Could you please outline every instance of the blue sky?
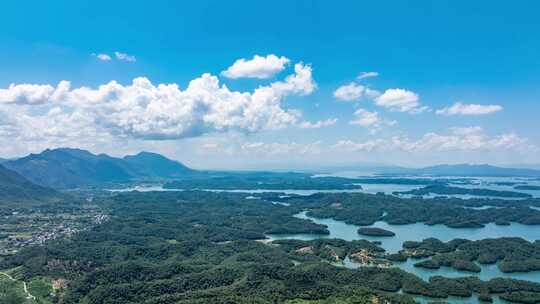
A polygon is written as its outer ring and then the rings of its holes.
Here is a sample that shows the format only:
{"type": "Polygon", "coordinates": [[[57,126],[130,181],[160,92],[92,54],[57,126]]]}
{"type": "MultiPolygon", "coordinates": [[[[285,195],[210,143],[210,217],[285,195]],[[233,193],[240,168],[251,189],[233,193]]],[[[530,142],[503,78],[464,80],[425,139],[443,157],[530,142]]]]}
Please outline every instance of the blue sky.
{"type": "MultiPolygon", "coordinates": [[[[118,155],[145,150],[154,150],[196,166],[221,168],[313,166],[370,162],[410,165],[465,162],[507,164],[539,162],[540,130],[537,118],[540,108],[540,3],[532,1],[414,1],[274,1],[266,3],[250,1],[199,1],[191,3],[174,1],[136,1],[111,3],[107,1],[59,1],[23,3],[19,1],[4,1],[0,21],[0,92],[0,142],[13,144],[0,149],[0,156],[11,157],[37,151],[50,146],[77,146],[118,155]],[[56,85],[63,80],[69,81],[71,90],[83,87],[96,88],[113,80],[126,87],[137,77],[145,77],[154,85],[175,83],[182,90],[205,72],[214,75],[233,92],[254,92],[258,87],[284,81],[299,63],[311,68],[314,90],[281,92],[278,107],[295,118],[277,123],[268,112],[271,108],[256,108],[265,113],[265,120],[233,116],[215,118],[222,106],[210,105],[211,113],[204,112],[197,123],[185,127],[187,116],[177,117],[173,105],[163,113],[125,122],[143,112],[130,112],[107,103],[123,101],[99,99],[100,105],[90,106],[71,94],[69,102],[50,98],[36,102],[21,100],[29,94],[8,90],[10,84],[56,85]],[[263,79],[252,77],[229,78],[220,74],[239,59],[252,60],[255,55],[288,59],[282,69],[263,79]],[[338,87],[352,83],[377,92],[370,96],[364,94],[345,102],[334,95],[338,87]],[[413,110],[396,109],[391,103],[409,96],[386,90],[399,89],[416,95],[419,105],[413,110]],[[376,72],[378,76],[356,80],[360,72],[376,72]],[[135,57],[132,61],[117,59],[115,51],[135,57]],[[447,110],[458,102],[462,104],[450,116],[447,110]],[[99,60],[98,54],[107,54],[112,60],[99,60]],[[168,131],[162,134],[156,129],[161,126],[168,131]],[[316,129],[316,122],[327,122],[316,129]]],[[[33,87],[24,90],[40,90],[45,88],[33,87]]]]}

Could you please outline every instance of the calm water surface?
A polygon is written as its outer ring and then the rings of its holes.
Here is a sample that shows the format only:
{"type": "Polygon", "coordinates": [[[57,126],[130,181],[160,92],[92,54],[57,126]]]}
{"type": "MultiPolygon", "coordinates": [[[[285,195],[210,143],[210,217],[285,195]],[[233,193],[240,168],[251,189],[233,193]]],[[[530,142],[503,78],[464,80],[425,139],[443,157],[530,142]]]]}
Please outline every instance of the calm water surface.
{"type": "MultiPolygon", "coordinates": [[[[306,211],[296,215],[296,217],[310,220],[316,223],[326,225],[330,233],[329,235],[304,234],[282,235],[270,235],[270,239],[293,239],[310,240],[320,238],[340,238],[348,241],[362,239],[381,242],[381,247],[390,252],[396,252],[402,249],[402,243],[409,240],[414,241],[420,241],[427,238],[434,237],[443,241],[447,241],[457,238],[476,240],[488,238],[509,237],[520,237],[530,241],[535,240],[540,240],[540,229],[536,226],[530,226],[514,223],[508,226],[498,226],[494,224],[488,224],[483,228],[464,228],[460,229],[450,228],[443,225],[426,225],[422,223],[403,225],[391,225],[385,222],[379,221],[368,227],[377,227],[392,231],[397,235],[393,237],[381,237],[361,236],[356,232],[360,226],[352,225],[331,219],[319,219],[306,216],[306,211]]],[[[540,272],[519,273],[507,274],[501,272],[496,265],[478,265],[482,268],[480,273],[471,273],[460,271],[445,267],[435,270],[425,269],[412,266],[421,260],[410,259],[402,263],[394,263],[394,266],[414,274],[425,280],[437,275],[448,277],[476,276],[483,280],[487,280],[497,277],[505,277],[540,282],[540,272]]],[[[250,194],[254,194],[266,192],[272,192],[299,195],[310,195],[320,192],[332,193],[347,192],[358,192],[373,193],[382,192],[390,194],[395,191],[407,191],[423,187],[416,185],[370,184],[360,184],[363,189],[347,190],[267,190],[263,189],[249,190],[242,189],[228,190],[206,190],[217,192],[240,192],[250,194]]],[[[479,184],[471,185],[455,185],[461,187],[516,191],[510,186],[491,185],[490,183],[497,181],[509,181],[509,178],[488,178],[479,180],[479,184]]],[[[137,191],[143,192],[152,191],[183,191],[183,189],[165,189],[159,185],[145,185],[121,189],[110,189],[110,191],[118,192],[137,191]]],[[[451,297],[443,300],[450,303],[480,303],[476,296],[469,298],[451,297]]],[[[426,303],[438,300],[426,297],[419,296],[414,298],[421,303],[426,303]]],[[[358,264],[346,259],[342,265],[351,268],[358,267],[358,264]]],[[[540,191],[518,191],[531,194],[536,197],[540,195],[540,191]]],[[[470,207],[476,209],[487,209],[496,207],[487,205],[479,207],[470,207]]],[[[494,303],[508,303],[494,296],[494,303]]],[[[465,199],[475,196],[458,196],[465,199]]],[[[539,210],[539,207],[530,207],[539,210]]]]}
{"type": "MultiPolygon", "coordinates": [[[[540,240],[540,229],[536,226],[530,226],[514,223],[508,226],[499,226],[492,224],[488,224],[483,228],[466,228],[460,229],[450,228],[443,225],[435,225],[431,226],[420,223],[404,225],[391,225],[380,221],[368,227],[377,227],[396,232],[396,237],[378,237],[362,236],[357,233],[359,226],[349,224],[331,219],[319,219],[307,216],[305,211],[296,215],[296,217],[310,220],[316,223],[326,225],[330,231],[330,235],[303,234],[281,235],[270,235],[270,239],[290,239],[311,240],[321,238],[339,238],[349,241],[361,239],[366,239],[372,241],[380,241],[383,248],[389,252],[396,252],[402,249],[402,243],[407,240],[418,241],[432,237],[447,241],[457,238],[476,240],[488,238],[509,237],[520,237],[530,241],[535,240],[540,240]]],[[[442,267],[436,270],[414,267],[415,263],[422,261],[424,259],[409,259],[405,262],[395,262],[394,266],[414,274],[427,281],[432,276],[458,277],[469,276],[476,276],[483,280],[487,280],[497,277],[504,277],[531,281],[540,283],[540,272],[518,273],[501,273],[496,264],[490,265],[480,265],[481,273],[473,273],[460,271],[447,267],[442,267]]],[[[481,303],[476,296],[468,298],[451,297],[443,300],[450,303],[481,303]]],[[[342,266],[350,268],[355,268],[360,266],[346,258],[342,266]]],[[[438,300],[420,296],[414,298],[421,303],[426,303],[438,300]]],[[[494,303],[509,303],[494,296],[494,303]]]]}
{"type": "MultiPolygon", "coordinates": [[[[257,189],[233,189],[229,190],[221,189],[197,189],[202,191],[219,192],[244,193],[249,194],[272,193],[280,193],[307,196],[317,193],[341,193],[345,192],[350,193],[358,193],[365,192],[361,189],[321,190],[303,190],[287,189],[279,190],[257,189]]],[[[165,188],[161,185],[140,185],[131,187],[115,189],[106,189],[107,191],[116,192],[127,192],[136,191],[141,192],[164,191],[187,191],[184,189],[169,189],[165,188]]]]}
{"type": "Polygon", "coordinates": [[[368,227],[377,227],[392,231],[397,235],[393,237],[381,237],[361,236],[356,232],[360,226],[348,224],[344,222],[331,219],[319,219],[307,216],[305,211],[296,215],[296,217],[310,220],[316,223],[326,225],[331,234],[327,235],[302,234],[270,236],[275,239],[290,238],[308,240],[320,238],[340,238],[348,241],[362,239],[366,239],[372,241],[380,241],[383,248],[389,252],[396,252],[402,249],[402,243],[407,240],[416,241],[420,241],[427,238],[434,237],[444,241],[448,241],[457,238],[463,238],[473,240],[477,240],[487,238],[510,237],[520,237],[530,241],[535,240],[540,240],[540,227],[536,226],[530,226],[517,223],[512,223],[508,226],[499,226],[492,223],[486,224],[484,228],[450,228],[444,225],[428,225],[421,223],[402,225],[391,225],[383,221],[379,221],[368,227]]]}
{"type": "MultiPolygon", "coordinates": [[[[391,194],[394,192],[403,192],[424,187],[423,185],[380,184],[366,184],[360,183],[361,189],[337,190],[298,190],[290,189],[278,190],[256,189],[247,190],[247,189],[222,190],[206,189],[200,189],[203,190],[217,192],[239,192],[256,194],[266,192],[272,192],[306,196],[321,192],[326,193],[338,193],[342,192],[357,193],[370,193],[374,194],[380,192],[387,194],[391,194]]],[[[518,178],[504,177],[480,177],[474,179],[474,184],[449,184],[452,186],[466,188],[480,188],[504,191],[509,191],[520,192],[530,194],[534,197],[540,197],[540,191],[536,190],[519,190],[513,189],[513,186],[508,186],[494,185],[495,182],[520,182],[524,184],[535,185],[540,185],[540,181],[534,181],[530,180],[524,181],[518,178]]],[[[158,191],[182,191],[185,189],[166,189],[159,185],[140,185],[136,186],[119,189],[108,189],[109,191],[118,192],[141,191],[139,192],[158,191]]],[[[366,172],[342,172],[344,173],[314,175],[317,176],[333,176],[353,178],[360,176],[367,176],[366,172]]],[[[444,196],[464,199],[479,198],[506,199],[523,199],[521,198],[508,198],[466,195],[444,195],[444,196]]],[[[429,194],[422,197],[427,198],[441,197],[441,195],[434,194],[429,194]]],[[[455,179],[458,178],[469,178],[467,177],[436,177],[441,178],[455,179]]],[[[399,196],[407,199],[410,195],[401,195],[399,196]]],[[[410,176],[407,178],[415,178],[410,176]]]]}

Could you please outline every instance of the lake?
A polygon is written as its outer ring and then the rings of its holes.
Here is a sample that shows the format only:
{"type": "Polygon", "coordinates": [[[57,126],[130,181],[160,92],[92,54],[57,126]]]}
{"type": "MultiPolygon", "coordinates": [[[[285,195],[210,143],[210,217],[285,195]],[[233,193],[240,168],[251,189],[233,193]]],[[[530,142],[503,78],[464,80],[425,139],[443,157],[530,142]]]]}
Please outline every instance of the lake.
{"type": "MultiPolygon", "coordinates": [[[[396,232],[396,237],[381,237],[361,236],[356,232],[360,226],[352,225],[331,219],[319,219],[306,216],[306,211],[296,215],[296,217],[310,220],[316,223],[326,225],[330,231],[329,235],[300,234],[286,235],[275,235],[267,236],[271,239],[293,239],[310,240],[320,238],[340,238],[348,241],[360,239],[366,239],[372,241],[380,241],[383,248],[389,252],[396,252],[402,249],[402,243],[407,240],[420,241],[426,238],[435,237],[445,242],[457,238],[464,238],[472,240],[477,240],[487,238],[510,237],[519,237],[529,240],[540,240],[540,228],[514,223],[508,226],[498,226],[494,224],[488,224],[483,228],[468,228],[456,229],[441,225],[427,225],[420,223],[405,225],[391,225],[385,222],[379,221],[368,227],[377,227],[396,232]]],[[[501,272],[496,265],[478,265],[482,268],[480,273],[471,273],[460,271],[445,267],[435,270],[414,267],[413,265],[421,260],[410,259],[406,262],[400,263],[394,263],[394,266],[416,275],[427,281],[432,276],[439,275],[447,277],[476,276],[483,280],[487,280],[497,277],[505,277],[540,282],[540,272],[518,273],[506,274],[501,272]]],[[[383,192],[389,194],[395,191],[406,191],[422,187],[417,185],[375,184],[360,184],[364,189],[346,190],[267,190],[263,189],[247,190],[243,189],[227,190],[206,190],[218,192],[237,192],[246,193],[246,198],[255,199],[251,194],[270,192],[298,195],[309,195],[319,192],[335,193],[342,192],[359,192],[372,193],[383,192]]],[[[138,191],[183,191],[183,189],[165,189],[160,185],[141,185],[133,187],[109,190],[115,192],[138,191]]],[[[478,187],[496,190],[506,190],[517,191],[508,186],[493,185],[490,183],[509,180],[493,179],[489,178],[475,185],[455,185],[462,187],[478,187]]],[[[475,296],[468,298],[451,297],[443,300],[450,303],[480,303],[477,298],[475,296]]],[[[421,303],[426,303],[438,300],[430,298],[419,296],[414,298],[421,303]]],[[[353,268],[359,265],[347,259],[341,266],[353,268]]],[[[476,209],[487,209],[496,207],[487,205],[479,207],[469,207],[476,209]]],[[[540,191],[520,191],[538,196],[540,191]]],[[[508,303],[494,297],[494,303],[508,303]]],[[[458,196],[462,198],[471,198],[474,196],[458,196]]],[[[277,202],[271,202],[275,204],[289,205],[277,202]]],[[[540,210],[537,206],[532,208],[540,210]]]]}
{"type": "MultiPolygon", "coordinates": [[[[422,185],[411,185],[389,184],[364,184],[360,183],[361,189],[355,189],[313,190],[307,190],[285,189],[280,190],[258,189],[198,189],[203,191],[222,192],[244,193],[257,194],[268,192],[307,196],[317,193],[366,193],[375,194],[380,192],[391,195],[396,191],[399,192],[403,192],[421,188],[424,186],[422,185]]],[[[139,185],[130,187],[114,189],[105,189],[112,192],[124,192],[137,191],[141,192],[160,191],[185,191],[185,189],[169,189],[165,188],[161,185],[139,185]]],[[[479,198],[492,199],[498,199],[519,200],[524,198],[510,198],[486,196],[464,195],[457,194],[455,195],[447,195],[428,194],[421,196],[425,198],[432,198],[445,196],[463,199],[479,198]]],[[[414,197],[411,195],[398,195],[399,197],[406,198],[414,197]]],[[[487,185],[481,188],[497,190],[492,187],[487,185]]],[[[523,191],[513,190],[516,192],[535,192],[539,193],[540,191],[523,191]]]]}
{"type": "MultiPolygon", "coordinates": [[[[402,176],[397,175],[384,178],[401,178],[444,179],[454,180],[463,179],[471,179],[471,183],[450,183],[448,186],[466,188],[478,188],[502,191],[508,191],[519,192],[529,194],[535,197],[540,197],[540,190],[522,190],[514,189],[514,186],[496,184],[499,183],[518,183],[521,185],[531,185],[540,186],[540,180],[516,177],[480,177],[458,176],[414,176],[406,175],[402,176]]],[[[387,184],[359,184],[364,188],[364,192],[371,193],[383,192],[389,194],[395,191],[407,191],[424,187],[421,185],[409,185],[387,184]]],[[[359,171],[348,171],[342,172],[315,175],[315,177],[322,176],[329,176],[351,178],[363,177],[374,178],[378,177],[372,173],[359,171]]],[[[484,196],[460,195],[447,195],[453,197],[465,199],[476,198],[487,198],[484,196]]],[[[439,195],[426,195],[425,198],[435,197],[439,195]]],[[[487,197],[490,198],[502,198],[500,197],[487,197]]]]}
{"type": "Polygon", "coordinates": [[[530,226],[517,223],[512,223],[508,226],[500,226],[492,223],[486,224],[484,228],[450,228],[444,225],[428,225],[421,223],[402,225],[392,225],[382,221],[377,221],[373,225],[364,227],[377,227],[392,231],[397,235],[393,237],[384,237],[362,236],[356,232],[360,226],[348,224],[344,222],[331,219],[319,219],[307,216],[305,211],[294,216],[304,219],[307,219],[319,224],[326,225],[331,234],[327,235],[302,234],[286,235],[274,235],[270,237],[276,239],[290,238],[308,240],[319,238],[340,238],[348,241],[362,239],[366,239],[372,241],[380,241],[383,248],[389,252],[396,252],[402,249],[402,243],[405,241],[420,241],[427,238],[434,237],[444,241],[448,241],[457,238],[463,238],[473,240],[478,240],[488,238],[511,237],[520,237],[530,241],[535,240],[540,240],[540,228],[537,226],[530,226]]]}
{"type": "MultiPolygon", "coordinates": [[[[279,190],[257,189],[192,189],[197,190],[215,192],[220,192],[243,193],[249,194],[272,193],[280,193],[296,195],[307,196],[317,193],[341,193],[345,192],[350,193],[360,193],[365,192],[361,189],[349,189],[321,190],[303,190],[287,189],[279,190]]],[[[107,191],[114,192],[127,192],[136,191],[141,192],[164,191],[187,191],[184,189],[173,189],[163,188],[163,185],[139,185],[130,187],[114,189],[106,189],[107,191]]]]}
{"type": "MultiPolygon", "coordinates": [[[[392,231],[397,234],[393,237],[382,237],[362,236],[357,233],[359,226],[331,219],[319,219],[307,216],[305,211],[294,216],[300,218],[310,220],[316,223],[326,225],[330,233],[329,235],[306,234],[272,235],[267,236],[272,240],[287,239],[311,240],[321,238],[339,238],[349,241],[363,239],[381,242],[381,246],[388,252],[396,252],[402,249],[402,242],[407,241],[419,241],[432,237],[447,241],[457,238],[476,240],[488,238],[509,237],[520,237],[529,241],[540,240],[540,228],[514,223],[508,226],[498,226],[494,224],[488,224],[483,228],[452,228],[442,225],[426,225],[422,223],[403,225],[391,225],[385,222],[379,221],[372,225],[363,227],[377,227],[392,231]]],[[[540,283],[540,272],[516,273],[502,273],[496,265],[480,265],[481,273],[473,273],[460,271],[447,267],[442,267],[436,270],[414,267],[415,263],[424,259],[409,259],[405,262],[394,262],[394,266],[414,274],[427,281],[432,276],[458,277],[469,276],[476,276],[483,280],[487,280],[497,277],[504,277],[531,281],[540,283]]],[[[445,300],[450,303],[480,303],[476,297],[464,298],[451,297],[445,300]]],[[[346,259],[342,266],[355,269],[359,264],[346,259]]],[[[426,297],[415,297],[421,304],[436,300],[426,297]]],[[[495,297],[494,297],[494,303],[508,303],[495,297]]]]}

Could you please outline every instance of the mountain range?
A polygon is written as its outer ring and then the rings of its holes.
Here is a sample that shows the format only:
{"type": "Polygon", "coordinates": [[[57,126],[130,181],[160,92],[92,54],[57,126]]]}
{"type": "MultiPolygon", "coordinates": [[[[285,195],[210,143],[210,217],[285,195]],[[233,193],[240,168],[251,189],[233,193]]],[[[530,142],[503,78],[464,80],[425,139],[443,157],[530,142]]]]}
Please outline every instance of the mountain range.
{"type": "Polygon", "coordinates": [[[54,198],[59,196],[59,193],[49,188],[37,185],[31,182],[19,174],[0,165],[0,202],[11,202],[9,203],[24,201],[41,201],[54,198]]]}
{"type": "Polygon", "coordinates": [[[180,163],[169,159],[159,154],[144,152],[121,158],[112,157],[105,154],[95,155],[85,150],[66,148],[48,149],[38,154],[33,154],[14,160],[9,160],[3,163],[5,167],[18,173],[34,183],[43,186],[57,189],[74,188],[86,186],[96,186],[109,183],[128,182],[139,180],[146,180],[169,179],[197,172],[180,163]]]}
{"type": "MultiPolygon", "coordinates": [[[[55,189],[67,189],[92,186],[102,186],[115,183],[127,183],[139,181],[163,181],[196,176],[205,178],[207,172],[194,170],[177,161],[169,159],[159,154],[147,152],[141,152],[135,155],[130,155],[120,158],[114,157],[104,154],[94,154],[85,150],[69,148],[59,148],[57,149],[49,149],[37,154],[32,154],[18,159],[6,160],[1,164],[8,169],[14,171],[34,184],[55,189]]],[[[421,168],[411,168],[383,166],[372,168],[375,173],[386,175],[443,176],[469,176],[473,177],[490,176],[508,177],[512,176],[540,178],[540,170],[521,168],[506,168],[487,165],[459,164],[457,165],[440,165],[421,168]]],[[[234,172],[220,172],[224,174],[234,174],[234,172]]]]}

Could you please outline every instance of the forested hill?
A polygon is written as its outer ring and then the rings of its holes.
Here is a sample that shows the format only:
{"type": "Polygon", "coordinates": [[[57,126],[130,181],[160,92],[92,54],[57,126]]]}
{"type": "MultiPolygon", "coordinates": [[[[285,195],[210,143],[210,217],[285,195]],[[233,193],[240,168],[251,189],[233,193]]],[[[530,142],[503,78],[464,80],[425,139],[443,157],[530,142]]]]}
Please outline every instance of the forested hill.
{"type": "Polygon", "coordinates": [[[51,199],[57,196],[57,192],[51,189],[34,184],[19,174],[0,165],[0,203],[5,202],[35,201],[47,199],[51,199]]]}
{"type": "Polygon", "coordinates": [[[508,168],[493,166],[485,164],[478,165],[468,164],[449,165],[445,164],[444,165],[440,165],[421,168],[404,168],[394,167],[386,169],[381,169],[379,173],[388,174],[394,174],[401,175],[405,174],[416,175],[439,176],[474,176],[497,177],[540,177],[540,170],[520,168],[508,168]]]}
{"type": "Polygon", "coordinates": [[[176,161],[171,160],[161,155],[147,152],[142,152],[136,155],[119,158],[109,156],[105,154],[96,155],[84,150],[66,148],[48,149],[38,154],[31,154],[22,158],[5,162],[4,166],[20,174],[35,183],[43,186],[60,189],[97,185],[114,182],[125,182],[143,179],[163,179],[181,176],[195,172],[191,169],[176,161]]]}

